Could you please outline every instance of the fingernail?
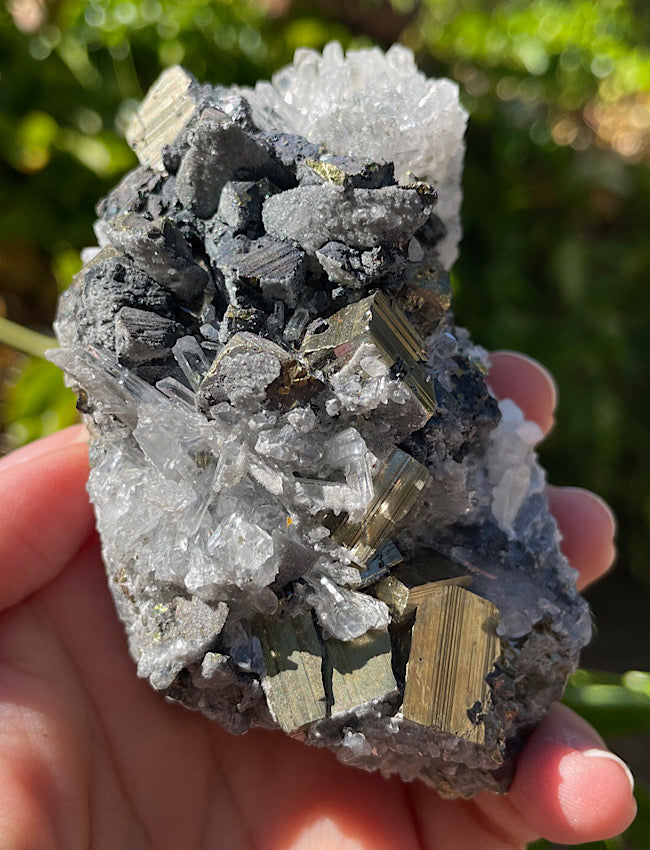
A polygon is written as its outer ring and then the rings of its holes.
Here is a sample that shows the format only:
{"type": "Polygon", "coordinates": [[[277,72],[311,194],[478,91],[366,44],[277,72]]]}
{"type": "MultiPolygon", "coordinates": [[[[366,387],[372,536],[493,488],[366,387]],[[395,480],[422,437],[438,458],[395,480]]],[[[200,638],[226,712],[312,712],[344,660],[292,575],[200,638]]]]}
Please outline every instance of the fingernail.
{"type": "Polygon", "coordinates": [[[551,372],[541,363],[536,359],[530,356],[517,351],[502,349],[493,352],[492,356],[497,355],[505,355],[510,358],[532,365],[545,380],[548,386],[549,393],[552,403],[553,411],[557,406],[559,391],[557,383],[551,372]]]}
{"type": "Polygon", "coordinates": [[[618,531],[618,522],[615,514],[607,502],[597,494],[587,489],[575,488],[580,490],[581,493],[599,507],[607,516],[611,525],[612,538],[616,536],[618,531]]]}
{"type": "Polygon", "coordinates": [[[561,490],[567,493],[573,493],[578,494],[584,499],[591,503],[597,510],[606,515],[611,527],[611,533],[612,539],[618,534],[618,522],[615,514],[607,502],[597,494],[590,490],[584,488],[569,486],[557,488],[553,487],[556,490],[561,490]]]}
{"type": "Polygon", "coordinates": [[[71,442],[75,444],[79,443],[87,445],[89,442],[90,435],[85,425],[79,425],[77,426],[72,426],[79,429],[77,435],[71,442]]]}
{"type": "Polygon", "coordinates": [[[632,793],[634,792],[635,784],[633,775],[629,767],[621,758],[611,751],[594,748],[582,751],[582,755],[591,758],[603,758],[611,760],[617,763],[624,771],[628,779],[632,793]]]}

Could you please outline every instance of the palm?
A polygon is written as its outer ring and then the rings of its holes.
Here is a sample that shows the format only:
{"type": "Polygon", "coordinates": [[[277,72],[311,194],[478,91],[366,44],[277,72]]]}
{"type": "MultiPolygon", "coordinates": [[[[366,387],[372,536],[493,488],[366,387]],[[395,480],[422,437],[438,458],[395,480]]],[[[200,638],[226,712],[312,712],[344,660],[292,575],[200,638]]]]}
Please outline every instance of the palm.
{"type": "MultiPolygon", "coordinates": [[[[0,505],[0,553],[6,552],[0,582],[0,716],[0,850],[60,848],[117,848],[259,850],[415,850],[522,847],[536,832],[526,815],[525,791],[505,798],[483,793],[473,800],[446,802],[417,782],[410,785],[360,772],[338,763],[330,753],[309,748],[278,733],[257,730],[237,739],[205,718],[165,701],[136,676],[105,582],[97,538],[90,529],[92,518],[79,487],[86,473],[84,449],[60,441],[46,463],[33,459],[3,473],[5,505],[0,505]]],[[[630,816],[629,790],[625,798],[604,828],[616,832],[630,816]]]]}

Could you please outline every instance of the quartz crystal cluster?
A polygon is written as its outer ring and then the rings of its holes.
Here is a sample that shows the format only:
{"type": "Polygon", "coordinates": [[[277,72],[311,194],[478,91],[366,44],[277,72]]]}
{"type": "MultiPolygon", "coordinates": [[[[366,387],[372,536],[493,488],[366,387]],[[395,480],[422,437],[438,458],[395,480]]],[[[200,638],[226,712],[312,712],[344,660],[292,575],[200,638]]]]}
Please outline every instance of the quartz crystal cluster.
{"type": "Polygon", "coordinates": [[[447,267],[456,254],[465,117],[452,82],[424,79],[403,47],[345,54],[333,43],[322,54],[299,50],[294,65],[252,90],[203,86],[178,66],[165,71],[147,95],[126,136],[141,162],[98,206],[97,247],[86,251],[84,267],[62,298],[55,327],[61,347],[50,354],[75,388],[92,436],[90,482],[108,579],[139,673],[161,692],[216,719],[235,734],[257,725],[283,730],[362,768],[424,780],[449,797],[507,788],[521,743],[563,687],[591,630],[587,606],[575,591],[573,572],[558,548],[559,534],[548,509],[534,447],[541,435],[510,400],[497,403],[485,384],[486,356],[452,320],[447,267]]]}

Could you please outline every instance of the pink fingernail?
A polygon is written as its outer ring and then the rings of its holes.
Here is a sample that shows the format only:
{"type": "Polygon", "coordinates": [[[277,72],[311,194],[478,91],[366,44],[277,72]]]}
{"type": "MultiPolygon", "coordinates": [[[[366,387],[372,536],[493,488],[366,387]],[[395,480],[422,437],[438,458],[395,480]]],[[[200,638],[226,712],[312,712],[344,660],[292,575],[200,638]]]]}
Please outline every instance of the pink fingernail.
{"type": "Polygon", "coordinates": [[[632,793],[634,792],[635,784],[633,775],[627,764],[618,756],[611,751],[594,748],[582,751],[582,755],[591,758],[602,758],[611,760],[618,764],[624,771],[628,779],[632,793]]]}
{"type": "Polygon", "coordinates": [[[568,487],[555,488],[567,492],[579,494],[581,498],[583,498],[595,505],[608,517],[611,525],[611,534],[612,538],[616,537],[618,530],[618,522],[615,514],[607,502],[597,494],[590,490],[578,487],[568,487]]]}
{"type": "Polygon", "coordinates": [[[530,356],[517,351],[501,349],[493,352],[493,354],[506,356],[532,365],[546,381],[548,385],[552,400],[552,404],[554,411],[557,406],[559,391],[558,386],[552,373],[541,363],[536,359],[530,356]]]}

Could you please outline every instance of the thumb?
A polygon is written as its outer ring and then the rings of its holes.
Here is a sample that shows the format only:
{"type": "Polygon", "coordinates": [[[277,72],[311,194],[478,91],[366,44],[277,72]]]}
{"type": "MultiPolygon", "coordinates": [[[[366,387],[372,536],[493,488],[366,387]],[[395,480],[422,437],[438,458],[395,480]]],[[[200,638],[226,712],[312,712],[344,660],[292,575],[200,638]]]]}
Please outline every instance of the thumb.
{"type": "Polygon", "coordinates": [[[17,603],[52,579],[76,553],[94,528],[94,517],[85,488],[88,471],[88,452],[83,428],[76,426],[13,452],[0,462],[0,603],[0,611],[17,603]]]}
{"type": "Polygon", "coordinates": [[[622,760],[608,750],[595,730],[581,718],[564,706],[556,703],[532,735],[520,757],[517,770],[509,796],[511,803],[541,836],[558,843],[572,844],[601,840],[617,835],[627,828],[636,814],[632,775],[622,760]]]}

